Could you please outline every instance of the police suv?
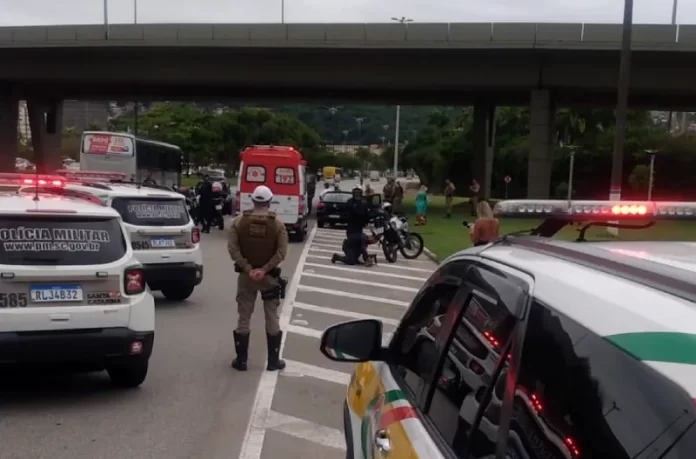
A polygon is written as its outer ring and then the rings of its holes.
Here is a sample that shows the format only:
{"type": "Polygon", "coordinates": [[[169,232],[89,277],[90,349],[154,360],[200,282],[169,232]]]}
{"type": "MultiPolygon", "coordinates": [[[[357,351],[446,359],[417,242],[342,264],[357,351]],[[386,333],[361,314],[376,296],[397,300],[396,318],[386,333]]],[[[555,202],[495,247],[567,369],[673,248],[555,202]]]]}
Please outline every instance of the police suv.
{"type": "MultiPolygon", "coordinates": [[[[119,213],[130,236],[132,248],[146,271],[146,281],[152,291],[161,291],[164,296],[171,300],[183,300],[188,298],[203,278],[203,259],[200,244],[200,231],[189,216],[184,195],[164,187],[148,186],[122,182],[126,175],[120,173],[91,171],[75,171],[69,173],[67,183],[60,187],[45,185],[40,188],[60,195],[71,196],[92,195],[108,206],[112,207],[119,213]]],[[[21,192],[32,193],[34,187],[24,187],[21,192]]]]}
{"type": "Polygon", "coordinates": [[[142,265],[134,256],[124,224],[116,210],[83,199],[43,193],[16,193],[16,187],[37,183],[62,186],[61,177],[29,177],[19,174],[0,174],[0,183],[7,191],[0,191],[0,364],[36,364],[83,370],[107,370],[114,384],[123,387],[136,387],[145,380],[154,340],[155,313],[153,296],[147,289],[142,265]]]}
{"type": "Polygon", "coordinates": [[[656,202],[546,201],[501,201],[494,210],[499,217],[530,218],[530,233],[507,235],[485,246],[467,249],[450,256],[438,267],[413,300],[389,344],[382,346],[382,322],[372,319],[337,324],[324,331],[320,351],[334,361],[357,362],[348,389],[343,415],[349,458],[405,457],[414,458],[493,458],[692,459],[696,454],[696,242],[626,242],[616,239],[587,242],[585,235],[589,227],[620,227],[622,232],[650,226],[655,222],[669,220],[696,220],[696,203],[656,202]],[[549,238],[569,224],[579,224],[577,242],[568,242],[549,238]]]}

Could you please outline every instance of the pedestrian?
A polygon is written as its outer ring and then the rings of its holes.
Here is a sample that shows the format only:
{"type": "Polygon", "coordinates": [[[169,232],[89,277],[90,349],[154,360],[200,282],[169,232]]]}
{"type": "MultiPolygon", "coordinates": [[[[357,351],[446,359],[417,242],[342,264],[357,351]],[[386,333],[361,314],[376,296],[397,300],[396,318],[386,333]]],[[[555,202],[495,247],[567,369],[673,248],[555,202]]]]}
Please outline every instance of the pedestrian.
{"type": "Polygon", "coordinates": [[[203,228],[202,229],[202,233],[209,233],[210,229],[213,211],[213,194],[212,183],[210,182],[210,178],[207,174],[203,176],[203,180],[198,189],[199,197],[199,204],[200,216],[203,228]]]}
{"type": "Polygon", "coordinates": [[[486,245],[491,242],[499,236],[499,221],[495,218],[488,202],[484,201],[480,201],[477,205],[477,218],[473,224],[469,226],[471,240],[474,246],[486,245]]]}
{"type": "Polygon", "coordinates": [[[445,218],[451,218],[451,215],[453,203],[453,196],[456,189],[453,183],[448,179],[444,181],[446,185],[444,191],[446,207],[446,213],[445,218]]]}
{"type": "Polygon", "coordinates": [[[478,182],[474,179],[469,187],[470,194],[471,216],[476,216],[476,211],[479,200],[480,186],[478,182]]]}
{"type": "Polygon", "coordinates": [[[416,209],[416,214],[417,220],[415,226],[421,226],[427,224],[427,211],[428,205],[427,186],[422,185],[419,192],[416,197],[415,201],[416,209]]]}
{"type": "Polygon", "coordinates": [[[399,181],[396,181],[393,201],[392,205],[393,205],[393,213],[402,212],[401,208],[403,200],[404,194],[404,190],[402,186],[399,181]]]}
{"type": "Polygon", "coordinates": [[[391,176],[387,181],[387,184],[383,187],[383,192],[384,202],[388,202],[393,204],[393,201],[395,196],[396,188],[394,180],[391,176]]]}
{"type": "Polygon", "coordinates": [[[229,233],[228,250],[232,259],[235,263],[235,271],[239,273],[237,285],[238,321],[234,334],[236,357],[232,362],[232,367],[239,371],[246,371],[247,367],[250,330],[250,320],[253,313],[256,299],[259,292],[263,301],[266,329],[268,360],[266,370],[272,371],[285,369],[286,364],[279,356],[283,333],[279,325],[280,304],[284,294],[286,280],[280,277],[279,264],[285,259],[288,248],[288,234],[284,224],[269,208],[273,195],[268,187],[261,185],[252,192],[253,209],[244,212],[233,220],[229,233]]]}

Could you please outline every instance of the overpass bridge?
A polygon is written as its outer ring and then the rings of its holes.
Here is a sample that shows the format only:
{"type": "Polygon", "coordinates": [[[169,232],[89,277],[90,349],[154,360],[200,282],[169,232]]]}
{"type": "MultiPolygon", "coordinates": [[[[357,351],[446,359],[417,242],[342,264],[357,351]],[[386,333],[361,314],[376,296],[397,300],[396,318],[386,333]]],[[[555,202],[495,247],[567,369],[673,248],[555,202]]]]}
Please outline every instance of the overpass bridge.
{"type": "MultiPolygon", "coordinates": [[[[482,23],[410,24],[218,24],[96,25],[0,28],[0,141],[0,150],[13,152],[16,146],[10,135],[17,99],[27,99],[40,163],[53,166],[61,125],[60,101],[66,98],[171,99],[231,98],[262,99],[337,99],[407,103],[475,105],[477,134],[475,174],[487,190],[492,167],[494,106],[526,104],[532,108],[530,144],[529,196],[546,196],[550,179],[550,153],[553,141],[553,110],[560,105],[615,105],[618,75],[621,24],[482,23]]],[[[633,36],[633,56],[630,103],[633,107],[696,110],[696,86],[692,81],[696,66],[696,26],[635,25],[633,36]]]]}

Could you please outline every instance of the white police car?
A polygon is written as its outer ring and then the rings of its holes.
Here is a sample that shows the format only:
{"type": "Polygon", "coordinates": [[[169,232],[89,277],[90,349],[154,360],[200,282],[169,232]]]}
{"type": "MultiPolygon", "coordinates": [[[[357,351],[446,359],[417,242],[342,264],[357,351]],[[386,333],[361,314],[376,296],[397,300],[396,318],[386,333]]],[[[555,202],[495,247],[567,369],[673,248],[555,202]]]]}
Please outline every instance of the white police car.
{"type": "MultiPolygon", "coordinates": [[[[200,243],[200,231],[189,216],[184,196],[177,192],[161,187],[153,187],[121,182],[112,182],[108,180],[122,180],[126,174],[109,172],[91,171],[70,171],[67,183],[61,186],[44,185],[40,188],[57,194],[82,197],[90,194],[117,210],[121,216],[129,233],[132,247],[139,261],[143,264],[149,289],[161,292],[169,300],[183,300],[188,298],[203,278],[203,259],[200,243]]],[[[21,191],[27,193],[33,193],[33,187],[25,187],[21,191]]]]}
{"type": "Polygon", "coordinates": [[[486,246],[470,248],[450,256],[437,269],[416,296],[387,347],[382,347],[382,324],[377,320],[360,320],[332,326],[323,333],[320,350],[333,361],[358,362],[349,384],[344,413],[348,457],[471,458],[588,458],[597,459],[636,458],[693,459],[696,444],[696,244],[687,242],[584,241],[587,227],[621,225],[621,232],[647,227],[651,222],[667,220],[696,220],[696,203],[654,202],[550,201],[503,201],[496,206],[497,216],[545,220],[540,224],[530,219],[531,235],[507,235],[486,246]],[[576,242],[554,240],[549,237],[570,223],[582,223],[576,242]]]}
{"type": "MultiPolygon", "coordinates": [[[[142,264],[135,257],[127,233],[119,215],[114,209],[78,199],[41,193],[31,194],[2,191],[0,195],[0,365],[33,364],[55,366],[62,369],[107,370],[114,384],[123,387],[139,386],[146,378],[149,359],[153,348],[155,319],[154,299],[146,286],[142,264]]],[[[29,177],[18,174],[0,174],[0,184],[7,186],[43,182],[58,186],[62,184],[60,177],[29,177]]]]}

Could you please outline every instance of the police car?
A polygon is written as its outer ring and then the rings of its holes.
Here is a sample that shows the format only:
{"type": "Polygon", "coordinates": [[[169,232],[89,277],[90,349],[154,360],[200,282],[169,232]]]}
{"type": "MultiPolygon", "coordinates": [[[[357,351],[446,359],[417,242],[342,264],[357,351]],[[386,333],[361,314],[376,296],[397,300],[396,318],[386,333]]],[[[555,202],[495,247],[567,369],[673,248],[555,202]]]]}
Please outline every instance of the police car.
{"type": "MultiPolygon", "coordinates": [[[[136,387],[145,380],[154,340],[154,299],[146,286],[142,264],[135,258],[126,230],[119,215],[114,209],[80,199],[43,193],[27,194],[17,191],[0,191],[0,364],[35,364],[56,366],[62,369],[107,370],[114,384],[123,387],[136,387]]],[[[62,178],[49,176],[29,177],[18,174],[0,174],[0,184],[7,187],[39,183],[61,186],[62,178]]]]}
{"type": "Polygon", "coordinates": [[[489,245],[467,249],[450,256],[438,267],[413,300],[389,344],[382,345],[382,323],[377,320],[361,320],[335,325],[323,332],[321,352],[333,361],[358,362],[350,382],[343,414],[349,458],[590,458],[594,459],[641,458],[692,459],[696,450],[696,243],[678,242],[585,241],[586,229],[597,226],[620,227],[622,232],[646,227],[659,220],[696,220],[696,203],[656,202],[548,201],[501,201],[494,210],[498,216],[544,220],[527,235],[505,235],[489,245]],[[570,242],[549,238],[568,224],[579,224],[578,241],[570,242]]]}
{"type": "MultiPolygon", "coordinates": [[[[184,195],[164,187],[147,186],[123,182],[125,174],[109,172],[91,171],[69,171],[66,183],[59,186],[44,184],[39,188],[59,195],[83,197],[91,195],[117,210],[120,215],[129,234],[133,250],[145,269],[148,286],[153,291],[161,291],[164,296],[171,300],[185,300],[191,295],[195,287],[200,284],[203,278],[203,259],[200,244],[200,231],[189,216],[184,195]]],[[[32,194],[34,187],[28,186],[19,191],[32,194]]]]}

